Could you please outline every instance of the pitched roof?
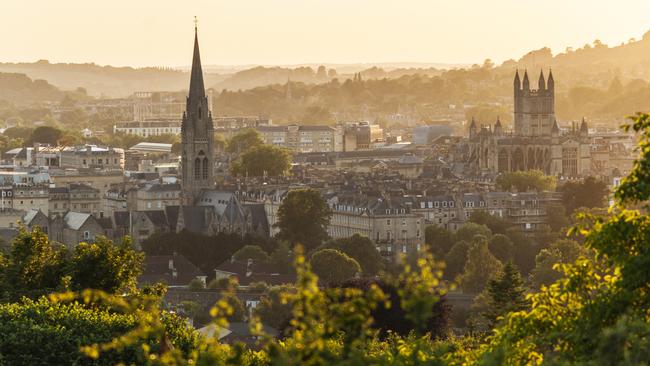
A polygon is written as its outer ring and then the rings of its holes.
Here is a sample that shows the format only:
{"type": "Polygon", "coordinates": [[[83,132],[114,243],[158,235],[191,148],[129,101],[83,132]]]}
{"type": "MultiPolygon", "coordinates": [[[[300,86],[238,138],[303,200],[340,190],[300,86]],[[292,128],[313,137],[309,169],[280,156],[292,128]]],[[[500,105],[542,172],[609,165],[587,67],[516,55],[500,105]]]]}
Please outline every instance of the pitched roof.
{"type": "Polygon", "coordinates": [[[64,217],[64,221],[68,228],[75,230],[79,230],[84,224],[91,216],[91,214],[78,212],[68,211],[64,217]]]}
{"type": "Polygon", "coordinates": [[[198,276],[204,276],[205,274],[185,257],[176,253],[175,255],[149,255],[145,256],[143,272],[137,281],[141,284],[151,284],[159,282],[163,282],[172,286],[183,286],[188,285],[190,281],[194,279],[198,276]],[[174,268],[176,272],[176,276],[174,276],[174,268]],[[170,263],[173,269],[170,269],[170,263]]]}

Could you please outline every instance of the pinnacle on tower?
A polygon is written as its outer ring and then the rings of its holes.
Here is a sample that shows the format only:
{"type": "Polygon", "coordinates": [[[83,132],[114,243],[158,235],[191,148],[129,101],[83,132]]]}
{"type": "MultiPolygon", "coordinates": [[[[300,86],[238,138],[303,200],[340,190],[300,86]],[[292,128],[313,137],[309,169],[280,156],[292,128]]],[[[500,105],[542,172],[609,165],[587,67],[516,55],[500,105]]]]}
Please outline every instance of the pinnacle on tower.
{"type": "Polygon", "coordinates": [[[559,132],[559,127],[556,119],[554,119],[554,124],[553,124],[551,132],[554,134],[558,134],[559,132]]]}
{"type": "Polygon", "coordinates": [[[540,70],[540,74],[538,82],[538,90],[541,91],[542,91],[546,89],[546,85],[544,77],[543,70],[540,70]]]}
{"type": "Polygon", "coordinates": [[[530,84],[527,72],[527,70],[526,69],[524,73],[523,84],[523,88],[525,92],[530,91],[530,84]]]}
{"type": "Polygon", "coordinates": [[[552,71],[549,67],[549,74],[547,82],[547,89],[551,91],[554,91],[554,81],[552,71]]]}
{"type": "Polygon", "coordinates": [[[517,68],[514,80],[514,86],[515,90],[517,90],[521,89],[521,83],[519,74],[517,68]]]}
{"type": "Polygon", "coordinates": [[[583,133],[587,133],[588,131],[588,125],[585,118],[583,116],[580,127],[580,132],[583,133]]]}

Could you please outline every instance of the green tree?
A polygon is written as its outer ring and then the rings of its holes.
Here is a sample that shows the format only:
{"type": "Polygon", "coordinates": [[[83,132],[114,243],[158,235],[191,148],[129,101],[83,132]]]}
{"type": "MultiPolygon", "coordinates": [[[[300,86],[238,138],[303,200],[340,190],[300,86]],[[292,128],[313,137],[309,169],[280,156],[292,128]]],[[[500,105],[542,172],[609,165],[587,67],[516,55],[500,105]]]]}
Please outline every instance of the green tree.
{"type": "Polygon", "coordinates": [[[567,264],[575,262],[579,257],[588,255],[588,250],[575,241],[566,239],[553,242],[549,247],[541,250],[535,259],[535,267],[531,273],[531,280],[533,289],[538,289],[543,285],[549,285],[561,278],[561,273],[559,269],[555,269],[555,264],[567,264]]]}
{"type": "Polygon", "coordinates": [[[493,234],[505,234],[508,228],[512,226],[509,222],[499,217],[490,214],[486,211],[480,210],[472,212],[470,218],[470,222],[474,223],[488,227],[493,234]]]}
{"type": "Polygon", "coordinates": [[[425,242],[430,249],[431,253],[438,257],[444,257],[449,251],[454,244],[453,235],[450,231],[440,226],[434,225],[428,225],[425,230],[425,242]]]}
{"type": "Polygon", "coordinates": [[[340,283],[354,276],[362,270],[358,262],[344,253],[334,249],[322,249],[315,252],[311,257],[310,262],[312,269],[314,272],[324,284],[340,283]]]}
{"type": "Polygon", "coordinates": [[[445,275],[446,279],[454,280],[457,276],[461,274],[464,268],[465,264],[467,260],[467,255],[470,248],[470,244],[464,240],[460,240],[455,243],[445,257],[446,268],[445,275]]]}
{"type": "Polygon", "coordinates": [[[293,253],[288,242],[281,240],[273,251],[270,256],[270,262],[277,272],[285,274],[293,272],[293,253]]]}
{"type": "Polygon", "coordinates": [[[37,227],[30,232],[22,228],[12,244],[10,252],[6,261],[4,277],[6,281],[6,286],[14,299],[23,295],[34,297],[51,292],[61,286],[63,277],[67,274],[67,252],[64,246],[53,245],[45,234],[37,227]]]}
{"type": "Polygon", "coordinates": [[[559,204],[552,204],[546,208],[548,224],[551,230],[555,232],[559,232],[563,230],[566,232],[570,225],[569,219],[567,216],[566,209],[563,205],[559,204]]]}
{"type": "Polygon", "coordinates": [[[291,165],[291,155],[289,150],[269,145],[259,145],[249,149],[241,155],[240,159],[232,164],[231,171],[235,174],[242,176],[262,177],[263,176],[281,176],[288,172],[291,165]]]}
{"type": "Polygon", "coordinates": [[[137,253],[128,239],[122,240],[118,245],[103,237],[98,237],[94,243],[81,243],[73,250],[71,259],[69,264],[72,283],[74,288],[78,290],[93,288],[111,293],[132,292],[136,287],[137,277],[141,274],[144,257],[143,253],[137,253]]]}
{"type": "Polygon", "coordinates": [[[514,246],[512,242],[508,236],[501,234],[495,234],[489,241],[488,247],[491,253],[498,259],[503,263],[508,262],[513,259],[514,250],[514,246]]]}
{"type": "Polygon", "coordinates": [[[331,211],[321,194],[317,191],[313,189],[300,189],[289,191],[279,207],[277,215],[278,219],[277,226],[280,230],[278,237],[293,244],[302,244],[308,249],[312,249],[318,247],[328,237],[327,228],[331,215],[331,211]]]}
{"type": "Polygon", "coordinates": [[[33,130],[32,128],[28,127],[23,127],[17,126],[19,127],[11,127],[6,129],[3,134],[11,139],[17,139],[28,140],[32,134],[33,130]]]}
{"type": "MultiPolygon", "coordinates": [[[[80,296],[72,301],[54,300],[44,297],[34,301],[25,298],[16,303],[0,304],[0,347],[1,363],[8,365],[99,365],[136,364],[141,365],[148,364],[148,358],[143,351],[143,346],[155,354],[164,352],[162,338],[155,334],[144,336],[137,331],[142,322],[134,308],[121,306],[125,300],[113,298],[105,298],[109,304],[103,303],[94,297],[99,294],[85,292],[86,298],[80,296]],[[130,343],[98,354],[96,358],[88,357],[81,348],[104,343],[129,335],[130,343]]],[[[180,357],[189,357],[190,351],[196,349],[199,339],[197,333],[181,318],[168,312],[155,311],[156,321],[160,326],[160,330],[169,346],[175,348],[180,357]]],[[[143,316],[149,313],[142,308],[139,314],[143,316]]]]}
{"type": "Polygon", "coordinates": [[[255,314],[260,317],[262,323],[270,326],[279,329],[286,325],[291,317],[292,311],[292,303],[283,299],[289,294],[294,294],[296,289],[294,285],[283,285],[281,286],[273,286],[268,289],[265,294],[260,297],[260,302],[255,309],[255,314]]]}
{"type": "Polygon", "coordinates": [[[238,261],[247,261],[248,259],[252,259],[254,263],[265,264],[270,263],[270,258],[268,254],[260,247],[256,245],[246,245],[233,254],[233,258],[238,261]]]}
{"type": "Polygon", "coordinates": [[[234,294],[226,294],[223,299],[228,305],[232,310],[232,313],[226,318],[230,322],[241,322],[246,320],[247,316],[246,309],[242,301],[234,294]]]}
{"type": "Polygon", "coordinates": [[[507,230],[506,235],[513,242],[513,261],[517,268],[524,274],[528,274],[535,265],[535,257],[539,252],[539,246],[532,240],[528,237],[517,227],[513,227],[507,230]]]}
{"type": "Polygon", "coordinates": [[[204,282],[197,278],[195,278],[190,281],[188,285],[188,289],[191,291],[195,291],[204,289],[205,287],[204,282]]]}
{"type": "Polygon", "coordinates": [[[500,261],[489,252],[487,240],[483,237],[477,236],[471,246],[467,254],[467,258],[463,272],[460,278],[460,285],[464,293],[472,293],[477,294],[485,289],[490,280],[497,278],[500,274],[503,266],[500,261]]]}
{"type": "Polygon", "coordinates": [[[497,279],[490,280],[486,290],[488,301],[486,310],[482,315],[486,320],[490,329],[495,327],[500,318],[511,312],[523,310],[527,308],[529,304],[525,297],[526,291],[521,275],[516,268],[511,262],[507,262],[503,268],[503,272],[497,279]]]}
{"type": "Polygon", "coordinates": [[[226,151],[231,154],[238,156],[255,147],[265,144],[261,135],[257,130],[253,129],[246,129],[239,132],[226,142],[226,151]]]}
{"type": "Polygon", "coordinates": [[[546,176],[542,171],[536,170],[528,170],[526,171],[520,171],[503,173],[498,176],[496,182],[500,188],[509,191],[513,189],[513,188],[520,192],[523,192],[533,190],[540,192],[545,191],[551,191],[555,189],[557,183],[555,176],[546,176]]]}
{"type": "Polygon", "coordinates": [[[458,228],[454,235],[454,240],[457,241],[463,240],[468,242],[473,240],[476,235],[480,235],[486,238],[491,238],[492,234],[491,230],[486,226],[481,224],[477,224],[472,222],[469,222],[464,224],[458,228]]]}
{"type": "Polygon", "coordinates": [[[583,181],[577,182],[573,181],[569,181],[563,184],[560,188],[563,198],[562,202],[565,205],[567,213],[572,214],[577,208],[596,208],[605,207],[607,197],[610,192],[606,183],[593,177],[586,177],[583,181]]]}
{"type": "Polygon", "coordinates": [[[50,144],[56,146],[59,140],[63,135],[63,131],[57,128],[48,126],[41,126],[34,129],[26,143],[27,144],[32,146],[34,142],[45,143],[50,144]]]}
{"type": "Polygon", "coordinates": [[[327,246],[338,250],[349,256],[358,262],[361,267],[363,275],[368,276],[376,276],[382,268],[383,260],[379,252],[369,238],[355,233],[352,237],[334,240],[327,246]]]}

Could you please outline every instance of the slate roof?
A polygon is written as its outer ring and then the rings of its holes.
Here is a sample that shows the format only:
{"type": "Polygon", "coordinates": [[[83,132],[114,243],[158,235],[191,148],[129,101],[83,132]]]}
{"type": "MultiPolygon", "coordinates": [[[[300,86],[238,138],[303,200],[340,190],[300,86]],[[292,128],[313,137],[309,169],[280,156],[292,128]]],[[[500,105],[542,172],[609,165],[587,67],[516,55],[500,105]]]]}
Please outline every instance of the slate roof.
{"type": "Polygon", "coordinates": [[[102,228],[102,229],[107,230],[113,229],[113,223],[111,219],[107,217],[101,217],[103,218],[98,218],[96,219],[99,224],[102,228]]]}
{"type": "Polygon", "coordinates": [[[183,216],[183,220],[184,226],[188,231],[200,233],[206,228],[207,228],[209,223],[206,220],[206,211],[211,211],[215,209],[211,206],[181,206],[183,216]]]}
{"type": "Polygon", "coordinates": [[[144,211],[145,214],[153,224],[157,227],[168,227],[168,221],[164,211],[162,210],[158,210],[160,211],[144,211]]]}
{"type": "Polygon", "coordinates": [[[149,187],[145,189],[150,192],[162,192],[179,191],[181,190],[181,186],[179,183],[167,184],[156,183],[149,186],[149,187]]]}
{"type": "Polygon", "coordinates": [[[139,285],[150,284],[161,282],[171,286],[184,286],[188,285],[190,281],[194,279],[198,276],[206,276],[201,270],[182,255],[176,254],[174,255],[147,255],[144,260],[143,273],[138,279],[139,285]],[[173,266],[176,270],[176,277],[173,276],[173,271],[168,267],[171,259],[173,266]]]}
{"type": "Polygon", "coordinates": [[[36,216],[38,214],[39,210],[29,209],[23,218],[23,223],[28,226],[30,225],[32,221],[36,216]]]}
{"type": "Polygon", "coordinates": [[[68,211],[64,217],[64,221],[67,226],[71,229],[75,230],[79,230],[83,225],[91,216],[90,214],[86,213],[68,211]]]}

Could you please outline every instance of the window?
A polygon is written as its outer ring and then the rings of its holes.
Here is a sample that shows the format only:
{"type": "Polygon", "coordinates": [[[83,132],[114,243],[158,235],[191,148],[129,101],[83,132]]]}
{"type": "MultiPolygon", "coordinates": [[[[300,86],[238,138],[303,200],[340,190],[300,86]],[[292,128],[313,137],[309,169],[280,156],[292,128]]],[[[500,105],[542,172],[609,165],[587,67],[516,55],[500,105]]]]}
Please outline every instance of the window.
{"type": "Polygon", "coordinates": [[[90,232],[88,231],[84,231],[84,238],[85,240],[89,240],[90,238],[90,232]]]}
{"type": "Polygon", "coordinates": [[[406,253],[407,252],[407,248],[406,245],[402,245],[402,253],[406,253]]]}
{"type": "Polygon", "coordinates": [[[195,180],[199,180],[200,178],[200,172],[201,160],[197,157],[195,160],[194,172],[194,176],[195,180]]]}
{"type": "Polygon", "coordinates": [[[386,223],[389,227],[391,225],[391,221],[392,220],[388,219],[387,218],[386,223]]]}
{"type": "Polygon", "coordinates": [[[386,237],[387,241],[391,241],[391,232],[389,229],[386,233],[386,237]]]}
{"type": "Polygon", "coordinates": [[[204,157],[203,160],[203,179],[206,180],[208,179],[208,173],[209,165],[207,157],[204,157]]]}

